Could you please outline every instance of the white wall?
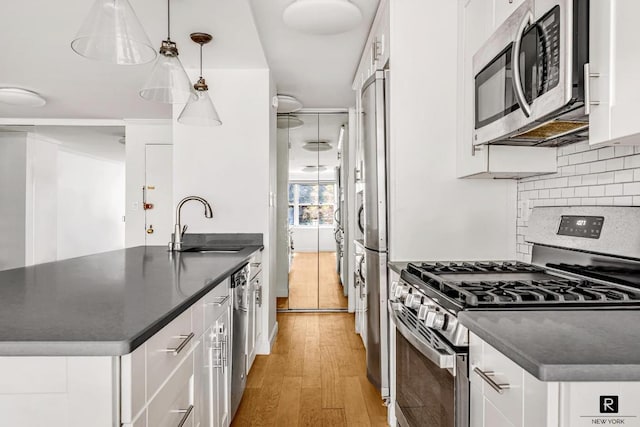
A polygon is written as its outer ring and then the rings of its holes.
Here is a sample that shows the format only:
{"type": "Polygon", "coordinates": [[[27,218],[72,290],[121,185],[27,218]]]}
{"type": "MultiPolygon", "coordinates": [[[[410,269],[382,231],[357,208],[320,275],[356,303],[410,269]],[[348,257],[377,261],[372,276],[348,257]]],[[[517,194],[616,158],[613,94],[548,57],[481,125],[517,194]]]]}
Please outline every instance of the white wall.
{"type": "Polygon", "coordinates": [[[27,139],[27,180],[26,221],[26,265],[30,265],[58,260],[58,184],[57,180],[59,143],[41,137],[29,132],[27,139]]]}
{"type": "Polygon", "coordinates": [[[0,270],[24,266],[25,260],[25,222],[26,182],[26,133],[1,133],[0,138],[0,237],[0,270]]]}
{"type": "MultiPolygon", "coordinates": [[[[275,92],[268,69],[255,69],[221,70],[204,70],[209,86],[210,94],[223,122],[222,126],[210,127],[186,126],[176,122],[173,123],[174,203],[189,195],[198,195],[209,201],[213,208],[213,219],[204,218],[201,204],[193,202],[185,204],[182,211],[182,220],[192,233],[263,233],[265,247],[263,269],[263,276],[269,279],[264,291],[269,314],[267,337],[275,323],[275,284],[272,252],[273,238],[270,234],[270,229],[275,218],[275,171],[271,169],[270,161],[275,162],[275,111],[271,106],[271,94],[275,92]]],[[[174,119],[181,113],[182,106],[178,105],[174,107],[174,119]]]]}
{"type": "Polygon", "coordinates": [[[390,259],[394,261],[407,260],[504,258],[515,258],[515,229],[516,183],[512,181],[472,181],[456,179],[456,131],[458,112],[456,92],[457,42],[457,2],[430,0],[392,0],[391,5],[391,99],[390,192],[390,259]]]}
{"type": "Polygon", "coordinates": [[[330,227],[292,227],[292,235],[294,248],[294,252],[336,252],[336,245],[333,226],[330,227]]]}
{"type": "Polygon", "coordinates": [[[58,169],[57,178],[58,188],[57,223],[58,259],[64,259],[124,248],[125,236],[125,224],[123,220],[125,203],[125,163],[114,162],[88,157],[79,153],[60,150],[58,154],[58,169]]]}
{"type": "MultiPolygon", "coordinates": [[[[126,147],[126,206],[125,243],[126,247],[131,247],[145,245],[145,213],[142,207],[142,188],[145,184],[145,144],[172,144],[172,120],[125,120],[126,147]]],[[[166,173],[173,174],[173,170],[166,173]]]]}

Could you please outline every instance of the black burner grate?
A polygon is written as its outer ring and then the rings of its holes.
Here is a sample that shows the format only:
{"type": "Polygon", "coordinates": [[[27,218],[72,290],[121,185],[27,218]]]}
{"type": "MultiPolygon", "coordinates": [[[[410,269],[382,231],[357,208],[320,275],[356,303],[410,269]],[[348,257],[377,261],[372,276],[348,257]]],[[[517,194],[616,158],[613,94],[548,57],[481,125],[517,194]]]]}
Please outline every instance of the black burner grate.
{"type": "Polygon", "coordinates": [[[446,296],[462,308],[467,307],[531,306],[578,305],[603,305],[640,303],[640,289],[595,281],[565,278],[550,274],[542,268],[521,262],[508,261],[504,262],[453,262],[449,263],[439,262],[415,264],[408,264],[407,272],[419,278],[426,287],[446,296]]]}

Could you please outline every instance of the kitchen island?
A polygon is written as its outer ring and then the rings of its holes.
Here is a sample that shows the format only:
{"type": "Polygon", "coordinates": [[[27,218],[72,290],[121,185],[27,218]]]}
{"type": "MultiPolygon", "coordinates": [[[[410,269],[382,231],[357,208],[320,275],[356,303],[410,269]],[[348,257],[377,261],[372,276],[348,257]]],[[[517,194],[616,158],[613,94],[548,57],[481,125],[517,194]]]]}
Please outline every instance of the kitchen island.
{"type": "Polygon", "coordinates": [[[168,252],[166,247],[137,247],[0,272],[0,409],[7,425],[34,426],[100,426],[129,425],[137,427],[179,423],[191,419],[197,424],[205,418],[221,414],[227,424],[230,420],[227,404],[211,393],[228,391],[228,347],[220,344],[230,340],[230,276],[263,248],[256,243],[225,252],[168,252]],[[213,410],[203,401],[219,405],[213,410]],[[220,365],[212,366],[210,356],[220,365]],[[215,384],[204,384],[213,379],[215,384]]]}

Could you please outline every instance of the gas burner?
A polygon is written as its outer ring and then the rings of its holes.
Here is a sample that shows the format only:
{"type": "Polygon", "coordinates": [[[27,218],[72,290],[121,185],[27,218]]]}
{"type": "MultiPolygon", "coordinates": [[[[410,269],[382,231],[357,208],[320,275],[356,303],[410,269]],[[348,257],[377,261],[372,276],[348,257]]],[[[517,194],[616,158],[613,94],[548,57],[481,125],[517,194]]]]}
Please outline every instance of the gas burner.
{"type": "Polygon", "coordinates": [[[551,305],[560,304],[590,303],[605,302],[628,302],[640,300],[640,292],[626,289],[613,285],[602,284],[584,280],[557,279],[559,280],[525,281],[473,282],[465,282],[455,283],[447,282],[443,283],[441,289],[447,295],[474,307],[507,304],[551,305]]]}
{"type": "Polygon", "coordinates": [[[429,263],[425,262],[418,264],[410,263],[407,268],[411,273],[419,275],[423,272],[438,274],[447,273],[469,273],[492,272],[539,272],[544,271],[542,268],[526,263],[515,261],[503,261],[499,262],[493,261],[477,261],[473,262],[435,262],[429,263]]]}
{"type": "MultiPolygon", "coordinates": [[[[416,278],[413,284],[434,298],[443,297],[441,303],[451,310],[457,311],[462,309],[493,308],[545,307],[559,306],[568,307],[640,305],[640,288],[579,278],[567,278],[535,265],[514,261],[478,261],[476,262],[434,262],[412,263],[407,266],[406,272],[416,278]]],[[[563,269],[571,271],[568,267],[563,269]]]]}

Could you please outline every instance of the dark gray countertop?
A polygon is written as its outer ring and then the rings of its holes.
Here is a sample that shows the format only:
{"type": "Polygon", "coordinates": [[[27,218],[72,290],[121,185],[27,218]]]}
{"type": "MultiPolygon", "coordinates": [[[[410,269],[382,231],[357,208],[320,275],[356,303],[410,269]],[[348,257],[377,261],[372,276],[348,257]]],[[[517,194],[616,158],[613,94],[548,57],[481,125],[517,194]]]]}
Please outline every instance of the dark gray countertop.
{"type": "Polygon", "coordinates": [[[400,274],[402,270],[406,268],[408,262],[388,262],[388,266],[390,269],[398,274],[400,274]]]}
{"type": "Polygon", "coordinates": [[[262,245],[246,246],[241,252],[229,254],[169,253],[166,247],[137,247],[0,272],[0,356],[21,355],[35,356],[122,355],[131,352],[244,264],[262,245]]]}
{"type": "Polygon", "coordinates": [[[543,381],[640,381],[640,310],[601,310],[597,311],[581,310],[565,311],[555,310],[550,311],[467,311],[458,313],[460,322],[485,341],[537,378],[543,381]]]}

